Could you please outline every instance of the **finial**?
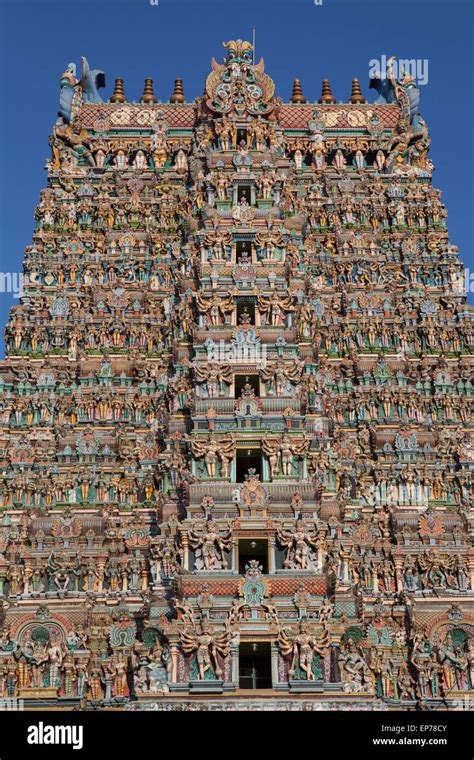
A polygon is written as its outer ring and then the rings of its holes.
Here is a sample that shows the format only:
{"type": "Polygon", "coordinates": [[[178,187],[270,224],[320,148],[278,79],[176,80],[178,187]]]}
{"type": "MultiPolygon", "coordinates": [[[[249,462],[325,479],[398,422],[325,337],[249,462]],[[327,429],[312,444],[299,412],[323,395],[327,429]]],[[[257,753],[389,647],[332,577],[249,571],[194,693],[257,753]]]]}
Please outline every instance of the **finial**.
{"type": "Polygon", "coordinates": [[[145,78],[144,89],[141,99],[141,103],[148,104],[156,103],[158,102],[153,89],[153,80],[150,78],[145,78]]]}
{"type": "Polygon", "coordinates": [[[358,78],[353,78],[352,83],[352,90],[349,102],[353,104],[365,103],[366,101],[363,95],[362,95],[358,78]]]}
{"type": "Polygon", "coordinates": [[[124,92],[124,84],[122,78],[117,78],[115,81],[114,91],[110,99],[110,103],[122,103],[126,102],[126,98],[124,92]]]}
{"type": "Polygon", "coordinates": [[[170,103],[184,103],[185,99],[183,89],[183,80],[180,78],[175,79],[173,94],[170,98],[170,103]]]}
{"type": "Polygon", "coordinates": [[[304,96],[302,90],[301,84],[299,78],[295,78],[294,81],[291,99],[290,99],[292,103],[296,103],[303,104],[307,102],[307,100],[304,96]]]}
{"type": "Polygon", "coordinates": [[[324,79],[322,85],[322,91],[320,99],[319,98],[318,103],[327,104],[335,103],[336,102],[331,90],[330,84],[328,79],[324,79]]]}

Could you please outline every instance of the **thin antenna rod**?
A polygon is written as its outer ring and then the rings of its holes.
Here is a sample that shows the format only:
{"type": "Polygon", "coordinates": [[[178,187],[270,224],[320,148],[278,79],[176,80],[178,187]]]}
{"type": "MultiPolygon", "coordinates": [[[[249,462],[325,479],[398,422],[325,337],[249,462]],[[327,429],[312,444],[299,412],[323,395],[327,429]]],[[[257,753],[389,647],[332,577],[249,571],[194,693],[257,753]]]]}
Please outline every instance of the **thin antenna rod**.
{"type": "Polygon", "coordinates": [[[255,65],[255,55],[256,37],[256,30],[254,26],[253,31],[253,65],[255,65]]]}

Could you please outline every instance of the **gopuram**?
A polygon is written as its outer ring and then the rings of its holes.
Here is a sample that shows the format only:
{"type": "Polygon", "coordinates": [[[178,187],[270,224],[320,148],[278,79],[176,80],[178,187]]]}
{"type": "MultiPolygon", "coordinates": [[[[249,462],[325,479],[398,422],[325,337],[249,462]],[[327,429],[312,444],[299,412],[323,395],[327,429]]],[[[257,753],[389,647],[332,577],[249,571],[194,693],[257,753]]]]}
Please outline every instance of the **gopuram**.
{"type": "Polygon", "coordinates": [[[25,285],[6,327],[7,358],[0,367],[0,585],[0,700],[22,699],[27,707],[154,709],[455,709],[474,692],[474,548],[472,400],[473,310],[466,303],[463,266],[447,235],[445,207],[432,183],[429,131],[419,111],[419,89],[409,75],[371,81],[376,101],[368,104],[355,78],[348,102],[338,104],[326,79],[318,102],[308,103],[296,78],[289,103],[275,96],[273,82],[247,41],[227,41],[224,63],[213,62],[202,97],[187,103],[179,78],[168,102],[158,101],[150,78],[138,103],[126,100],[124,81],[117,78],[111,100],[103,102],[104,72],[70,64],[60,80],[60,111],[51,135],[46,185],[35,211],[36,228],[24,259],[25,285]]]}

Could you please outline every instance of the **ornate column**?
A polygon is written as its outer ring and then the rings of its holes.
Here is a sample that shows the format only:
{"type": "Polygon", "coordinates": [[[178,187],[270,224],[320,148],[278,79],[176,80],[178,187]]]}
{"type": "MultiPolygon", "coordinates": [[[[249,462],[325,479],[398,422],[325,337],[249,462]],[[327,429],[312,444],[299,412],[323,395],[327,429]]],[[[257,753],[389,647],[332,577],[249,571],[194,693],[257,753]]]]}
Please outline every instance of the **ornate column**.
{"type": "Polygon", "coordinates": [[[183,566],[185,570],[189,570],[190,561],[189,550],[189,541],[188,534],[183,531],[180,535],[183,553],[183,566]]]}
{"type": "Polygon", "coordinates": [[[403,565],[403,559],[400,551],[400,547],[397,547],[393,554],[393,558],[395,571],[395,575],[396,591],[399,592],[403,591],[404,586],[403,579],[402,571],[403,565]]]}
{"type": "Polygon", "coordinates": [[[178,683],[178,665],[179,651],[177,642],[172,642],[174,643],[170,643],[171,667],[171,683],[178,683]]]}
{"type": "Polygon", "coordinates": [[[275,555],[276,547],[276,540],[275,535],[269,536],[269,554],[268,558],[269,566],[269,573],[273,574],[276,570],[276,559],[275,555]]]}
{"type": "Polygon", "coordinates": [[[233,572],[238,573],[239,568],[238,567],[238,540],[234,535],[232,539],[231,556],[231,568],[233,572]]]}
{"type": "Polygon", "coordinates": [[[272,684],[273,689],[279,681],[278,668],[278,643],[275,641],[271,641],[271,662],[272,684]]]}
{"type": "Polygon", "coordinates": [[[240,637],[238,634],[233,637],[230,647],[231,665],[231,678],[234,685],[239,689],[239,660],[238,653],[240,637]]]}
{"type": "Polygon", "coordinates": [[[470,579],[470,588],[474,590],[474,548],[470,547],[468,551],[468,563],[470,579]]]}

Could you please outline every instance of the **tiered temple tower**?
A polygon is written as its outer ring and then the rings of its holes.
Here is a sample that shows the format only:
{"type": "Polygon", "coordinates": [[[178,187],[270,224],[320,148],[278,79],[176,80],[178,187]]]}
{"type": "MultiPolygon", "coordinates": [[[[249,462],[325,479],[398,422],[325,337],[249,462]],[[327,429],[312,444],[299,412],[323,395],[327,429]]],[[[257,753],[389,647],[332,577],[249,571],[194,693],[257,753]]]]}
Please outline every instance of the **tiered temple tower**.
{"type": "Polygon", "coordinates": [[[356,79],[348,103],[337,104],[326,79],[317,105],[308,103],[297,79],[289,104],[274,96],[274,84],[261,61],[255,66],[249,42],[228,41],[223,65],[213,60],[203,97],[187,104],[180,79],[169,102],[159,103],[148,78],[140,103],[127,102],[122,79],[106,104],[98,94],[105,77],[84,63],[80,81],[72,63],[61,78],[60,113],[52,134],[47,187],[41,193],[32,245],[26,249],[24,295],[12,311],[6,331],[7,358],[0,368],[1,547],[0,578],[3,600],[0,652],[0,698],[22,698],[30,705],[227,709],[249,705],[302,708],[380,709],[455,706],[474,686],[474,574],[472,490],[472,309],[465,304],[462,263],[448,238],[440,192],[432,187],[428,129],[418,110],[419,91],[410,76],[371,82],[379,94],[375,104],[367,104],[356,79]]]}

